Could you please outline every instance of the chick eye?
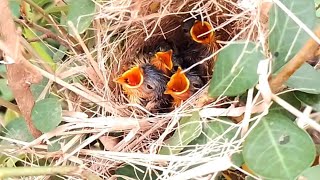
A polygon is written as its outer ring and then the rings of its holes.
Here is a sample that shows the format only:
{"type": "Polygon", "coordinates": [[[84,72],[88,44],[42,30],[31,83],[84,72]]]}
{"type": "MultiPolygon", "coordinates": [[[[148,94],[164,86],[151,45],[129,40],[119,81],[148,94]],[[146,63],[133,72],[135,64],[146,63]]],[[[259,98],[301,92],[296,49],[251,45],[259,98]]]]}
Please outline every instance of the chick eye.
{"type": "Polygon", "coordinates": [[[152,90],[153,90],[153,87],[151,85],[147,84],[147,89],[152,90]]]}
{"type": "Polygon", "coordinates": [[[198,83],[194,83],[192,84],[195,88],[200,89],[201,87],[202,86],[198,83]]]}

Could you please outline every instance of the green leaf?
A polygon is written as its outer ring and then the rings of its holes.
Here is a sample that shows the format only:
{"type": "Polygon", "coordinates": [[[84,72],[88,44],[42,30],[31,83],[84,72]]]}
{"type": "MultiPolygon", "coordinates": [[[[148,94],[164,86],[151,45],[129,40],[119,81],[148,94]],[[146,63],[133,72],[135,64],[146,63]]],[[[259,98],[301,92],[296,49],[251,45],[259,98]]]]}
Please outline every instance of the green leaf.
{"type": "Polygon", "coordinates": [[[50,131],[56,128],[60,123],[62,119],[62,108],[60,103],[57,99],[53,98],[46,98],[35,103],[35,105],[32,110],[32,120],[36,128],[40,130],[41,132],[45,133],[50,131]]]}
{"type": "Polygon", "coordinates": [[[7,79],[0,79],[0,97],[8,101],[12,101],[14,98],[13,94],[11,90],[8,86],[7,83],[7,79]]]}
{"type": "Polygon", "coordinates": [[[320,77],[320,72],[314,69],[310,64],[306,63],[304,63],[288,80],[286,83],[287,86],[307,93],[316,94],[320,94],[320,85],[319,81],[320,77]]]}
{"type": "Polygon", "coordinates": [[[314,166],[307,169],[300,174],[297,178],[297,180],[318,180],[320,176],[320,165],[316,165],[318,166],[314,166]]]}
{"type": "Polygon", "coordinates": [[[201,134],[202,127],[201,124],[200,116],[198,112],[194,112],[191,117],[185,117],[181,118],[179,125],[177,129],[173,135],[163,143],[167,144],[161,148],[159,154],[169,155],[170,154],[176,154],[180,152],[187,145],[201,134]]]}
{"type": "Polygon", "coordinates": [[[243,154],[244,160],[248,167],[256,174],[262,177],[262,179],[293,179],[312,164],[315,158],[316,153],[315,146],[310,136],[303,130],[299,128],[287,117],[279,113],[269,113],[268,115],[262,118],[258,125],[254,128],[246,139],[243,146],[243,154]]]}
{"type": "Polygon", "coordinates": [[[65,5],[61,5],[59,6],[53,5],[55,6],[51,6],[45,9],[45,12],[49,14],[50,13],[57,13],[62,11],[63,12],[67,12],[69,10],[69,6],[65,5]]]}
{"type": "Polygon", "coordinates": [[[13,120],[8,124],[7,124],[5,132],[6,136],[5,134],[6,137],[18,140],[28,142],[30,142],[35,139],[33,137],[29,131],[25,121],[23,118],[15,118],[17,119],[13,120]]]}
{"type": "Polygon", "coordinates": [[[252,42],[247,43],[243,42],[236,43],[232,43],[221,51],[218,55],[217,62],[215,65],[213,74],[209,89],[209,95],[214,97],[222,95],[231,96],[235,96],[245,92],[247,89],[251,88],[256,84],[258,80],[257,68],[260,60],[264,59],[261,49],[252,42]]]}
{"type": "MultiPolygon", "coordinates": [[[[5,74],[7,72],[6,67],[6,66],[2,64],[1,66],[0,64],[0,72],[1,74],[5,74]]],[[[2,60],[3,60],[3,59],[2,58],[2,60]]]]}
{"type": "Polygon", "coordinates": [[[298,100],[299,100],[303,103],[310,106],[315,110],[319,112],[320,112],[320,94],[310,94],[298,91],[294,92],[294,93],[298,100]]]}
{"type": "MultiPolygon", "coordinates": [[[[31,42],[30,44],[38,54],[43,61],[48,63],[53,70],[57,69],[56,68],[56,65],[52,58],[49,54],[48,52],[50,51],[46,45],[42,42],[31,42]]],[[[28,39],[36,38],[37,36],[32,31],[27,28],[24,28],[24,36],[28,39]]]]}
{"type": "MultiPolygon", "coordinates": [[[[237,130],[236,128],[230,129],[233,123],[235,125],[232,121],[227,118],[223,117],[219,117],[221,121],[215,121],[204,122],[203,124],[203,128],[201,133],[200,136],[190,143],[191,145],[195,145],[197,144],[201,145],[206,144],[211,141],[217,138],[219,138],[219,142],[226,142],[226,140],[230,140],[229,141],[235,136],[237,130]],[[222,121],[226,121],[224,122],[220,122],[222,121]]],[[[234,138],[237,139],[238,137],[234,138]]]]}
{"type": "Polygon", "coordinates": [[[9,0],[9,6],[11,11],[14,17],[15,16],[17,18],[21,17],[20,16],[20,0],[9,0]]]}
{"type": "Polygon", "coordinates": [[[64,46],[60,45],[59,48],[60,49],[56,51],[53,56],[53,60],[56,62],[61,62],[64,56],[65,56],[68,49],[69,48],[67,48],[64,46]]]}
{"type": "MultiPolygon", "coordinates": [[[[189,145],[203,145],[209,143],[214,140],[221,143],[230,142],[230,140],[234,138],[235,140],[239,139],[239,136],[235,137],[237,132],[237,128],[232,128],[233,125],[235,125],[231,120],[225,117],[220,117],[218,118],[222,121],[211,121],[202,123],[203,128],[201,133],[200,136],[193,140],[189,145]]],[[[243,158],[241,153],[236,153],[232,154],[231,159],[233,163],[234,164],[239,167],[244,163],[243,158]]],[[[212,155],[222,153],[219,151],[216,151],[212,152],[208,152],[208,154],[212,155]]],[[[192,148],[188,147],[183,150],[188,150],[192,148]]]]}
{"type": "MultiPolygon", "coordinates": [[[[298,100],[293,92],[287,92],[279,95],[279,97],[288,103],[293,106],[297,109],[300,109],[301,105],[300,101],[298,100]]],[[[270,108],[269,107],[269,112],[272,113],[277,113],[282,114],[286,116],[292,120],[292,121],[295,120],[296,116],[292,114],[283,107],[275,102],[274,102],[270,108]]]]}
{"type": "Polygon", "coordinates": [[[10,109],[7,109],[4,116],[4,124],[5,126],[12,121],[19,117],[19,114],[16,112],[10,109]]]}
{"type": "MultiPolygon", "coordinates": [[[[125,166],[120,168],[116,170],[116,175],[120,175],[128,177],[135,179],[141,179],[148,180],[157,179],[157,174],[156,176],[155,172],[151,171],[151,175],[149,170],[148,172],[147,169],[147,168],[143,166],[137,165],[134,167],[130,165],[125,165],[125,166]]],[[[127,178],[119,177],[116,179],[122,179],[120,180],[129,179],[127,178]]]]}
{"type": "MultiPolygon", "coordinates": [[[[93,16],[95,12],[95,3],[91,0],[71,0],[69,6],[69,11],[67,16],[67,20],[72,22],[73,24],[76,28],[79,34],[82,34],[90,25],[93,19],[93,16]]],[[[68,30],[70,34],[73,34],[73,32],[70,26],[68,30]]]]}
{"type": "MultiPolygon", "coordinates": [[[[47,78],[43,78],[41,82],[37,84],[32,84],[30,89],[31,89],[32,94],[35,99],[37,99],[43,91],[44,89],[47,85],[49,80],[47,78]]],[[[47,97],[47,96],[48,95],[44,96],[47,97]]]]}
{"type": "Polygon", "coordinates": [[[231,159],[231,161],[235,166],[240,167],[244,164],[244,161],[243,156],[241,152],[236,153],[232,154],[231,159]]]}
{"type": "MultiPolygon", "coordinates": [[[[275,58],[273,64],[273,71],[276,71],[291,59],[302,47],[308,39],[309,35],[295,22],[291,18],[288,14],[284,12],[281,8],[274,4],[269,13],[269,27],[271,31],[269,37],[269,47],[271,51],[275,58]]],[[[281,0],[282,3],[298,18],[308,27],[309,27],[312,31],[316,21],[314,2],[313,0],[281,0]]]]}
{"type": "Polygon", "coordinates": [[[56,137],[53,138],[49,140],[53,141],[55,142],[50,142],[52,143],[48,144],[48,152],[55,152],[61,150],[61,142],[60,144],[59,140],[55,140],[58,138],[56,137]]]}

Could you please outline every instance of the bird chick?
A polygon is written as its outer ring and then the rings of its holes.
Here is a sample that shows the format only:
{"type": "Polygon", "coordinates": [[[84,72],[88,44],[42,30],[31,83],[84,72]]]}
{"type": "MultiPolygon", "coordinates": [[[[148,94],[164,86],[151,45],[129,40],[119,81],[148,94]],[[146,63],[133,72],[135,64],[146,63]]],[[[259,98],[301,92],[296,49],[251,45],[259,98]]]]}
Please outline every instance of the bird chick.
{"type": "Polygon", "coordinates": [[[172,75],[168,83],[167,82],[166,90],[163,94],[168,94],[172,96],[173,98],[173,104],[176,106],[180,105],[182,102],[186,100],[191,96],[199,89],[203,86],[203,82],[200,77],[194,74],[190,73],[187,74],[182,72],[182,69],[179,67],[175,74],[172,75]]]}
{"type": "Polygon", "coordinates": [[[168,101],[166,96],[164,94],[166,83],[168,82],[168,78],[162,72],[157,69],[152,65],[148,64],[141,65],[135,66],[125,72],[119,77],[114,80],[117,83],[121,84],[125,94],[127,94],[131,103],[136,103],[141,104],[143,100],[147,102],[146,109],[152,112],[156,107],[157,109],[161,106],[158,104],[165,104],[166,101],[168,101]]]}
{"type": "Polygon", "coordinates": [[[173,51],[170,49],[170,50],[163,52],[160,51],[160,52],[155,53],[154,57],[151,60],[151,64],[155,66],[157,68],[162,71],[167,75],[170,75],[173,67],[173,63],[172,58],[173,51]]]}
{"type": "Polygon", "coordinates": [[[193,40],[198,43],[203,44],[210,44],[214,42],[215,40],[215,35],[213,29],[213,28],[209,22],[203,21],[195,21],[195,22],[191,28],[190,30],[190,34],[192,39],[193,40]]]}

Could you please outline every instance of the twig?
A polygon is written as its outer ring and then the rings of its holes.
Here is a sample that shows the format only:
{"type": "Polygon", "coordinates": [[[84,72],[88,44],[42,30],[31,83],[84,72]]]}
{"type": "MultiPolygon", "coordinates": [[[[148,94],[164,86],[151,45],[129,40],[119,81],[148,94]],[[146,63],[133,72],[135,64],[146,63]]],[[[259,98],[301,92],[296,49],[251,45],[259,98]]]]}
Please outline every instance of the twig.
{"type": "Polygon", "coordinates": [[[31,116],[31,112],[35,102],[34,101],[33,96],[30,89],[31,84],[39,83],[42,79],[42,77],[40,73],[34,69],[32,65],[23,57],[20,44],[19,36],[16,30],[14,22],[10,11],[9,6],[8,0],[1,0],[0,3],[1,14],[0,19],[0,38],[6,46],[8,52],[5,53],[4,58],[6,62],[12,62],[12,64],[6,65],[7,70],[8,84],[12,91],[21,112],[21,113],[25,120],[29,130],[32,135],[36,138],[40,136],[41,132],[36,129],[32,122],[31,116]]]}
{"type": "MultiPolygon", "coordinates": [[[[42,39],[44,39],[48,38],[52,39],[56,41],[62,45],[68,48],[71,48],[70,44],[67,42],[62,38],[55,34],[49,30],[29,21],[26,21],[18,19],[14,19],[15,22],[23,26],[30,28],[32,28],[42,33],[44,33],[42,34],[48,37],[42,39]]],[[[38,40],[40,38],[39,36],[38,40]]],[[[30,43],[30,40],[29,41],[30,43]]]]}
{"type": "MultiPolygon", "coordinates": [[[[272,91],[272,92],[276,93],[277,92],[281,89],[280,87],[285,83],[294,72],[302,66],[302,64],[313,57],[315,52],[318,48],[319,44],[312,38],[307,41],[307,42],[304,46],[293,58],[293,59],[288,62],[280,72],[275,77],[271,79],[270,83],[270,87],[272,91]]],[[[316,36],[320,37],[320,27],[318,27],[315,32],[316,36]]]]}

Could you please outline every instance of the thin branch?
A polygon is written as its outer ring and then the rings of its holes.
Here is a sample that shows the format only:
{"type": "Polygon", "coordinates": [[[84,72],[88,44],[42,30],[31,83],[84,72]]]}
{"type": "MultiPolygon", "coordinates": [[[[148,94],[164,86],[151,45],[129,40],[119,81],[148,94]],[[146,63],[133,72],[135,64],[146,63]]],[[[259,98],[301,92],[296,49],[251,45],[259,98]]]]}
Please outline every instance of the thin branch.
{"type": "Polygon", "coordinates": [[[30,89],[31,84],[39,83],[42,79],[41,75],[38,71],[34,69],[30,62],[25,59],[22,54],[20,42],[19,37],[20,36],[15,27],[15,25],[9,8],[9,4],[8,0],[1,0],[0,3],[1,14],[0,19],[0,37],[8,50],[4,56],[5,61],[12,63],[6,65],[7,70],[8,84],[12,91],[21,113],[25,120],[29,130],[32,135],[36,138],[40,136],[41,132],[33,125],[31,117],[31,112],[35,102],[34,101],[33,96],[30,89]]]}
{"type": "MultiPolygon", "coordinates": [[[[275,77],[271,79],[270,83],[270,87],[272,91],[272,92],[276,93],[277,92],[281,89],[281,87],[297,69],[299,69],[307,60],[312,59],[314,55],[316,50],[318,49],[319,45],[313,38],[310,38],[304,46],[293,58],[293,59],[288,62],[280,72],[275,77]]],[[[320,27],[317,27],[315,33],[317,37],[320,37],[320,27]]]]}
{"type": "MultiPolygon", "coordinates": [[[[68,42],[62,38],[55,34],[49,30],[29,21],[26,22],[26,21],[18,19],[14,19],[15,22],[21,25],[26,27],[35,29],[35,30],[40,32],[44,34],[43,35],[47,36],[47,37],[43,39],[49,38],[52,39],[56,41],[62,45],[66,47],[71,49],[72,48],[68,42]]],[[[39,38],[38,39],[39,41],[39,38]]]]}

